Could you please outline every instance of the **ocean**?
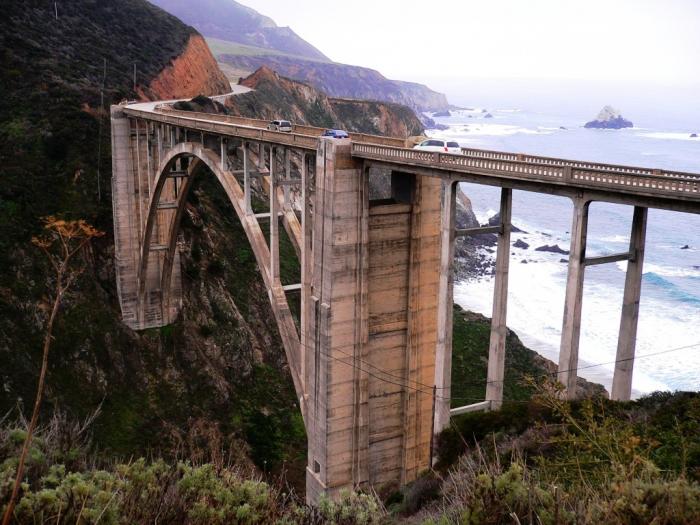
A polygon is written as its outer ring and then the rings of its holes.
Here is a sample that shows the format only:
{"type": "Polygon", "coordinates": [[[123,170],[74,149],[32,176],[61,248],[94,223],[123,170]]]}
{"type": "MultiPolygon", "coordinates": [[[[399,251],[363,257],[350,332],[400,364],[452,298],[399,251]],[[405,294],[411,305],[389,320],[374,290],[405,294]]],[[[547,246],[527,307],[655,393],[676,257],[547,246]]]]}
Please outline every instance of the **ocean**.
{"type": "MultiPolygon", "coordinates": [[[[453,111],[450,117],[434,117],[435,121],[448,126],[448,130],[428,130],[428,136],[457,140],[461,146],[700,173],[700,138],[690,138],[691,133],[700,133],[700,119],[679,117],[666,120],[651,112],[638,118],[623,111],[623,116],[635,122],[635,127],[621,130],[595,130],[582,128],[585,121],[595,118],[599,107],[586,116],[580,109],[572,110],[564,104],[556,108],[529,108],[526,102],[520,106],[500,106],[453,111]],[[484,109],[494,117],[485,119],[484,109]]],[[[656,390],[700,390],[700,215],[650,210],[649,215],[633,387],[634,397],[656,390]]],[[[526,249],[511,247],[508,317],[507,323],[530,348],[557,362],[562,318],[567,265],[559,254],[534,251],[538,246],[556,244],[568,251],[572,206],[569,199],[515,190],[513,208],[513,223],[524,232],[512,234],[512,243],[520,239],[530,246],[526,249]]],[[[626,263],[616,263],[586,268],[585,276],[580,353],[581,376],[602,383],[610,390],[616,350],[626,263]]],[[[632,207],[593,202],[590,209],[587,256],[602,255],[624,251],[628,249],[632,207]]],[[[493,277],[483,277],[454,284],[455,301],[465,308],[491,316],[493,277]]],[[[499,208],[499,189],[475,184],[462,184],[481,223],[486,222],[499,208]]]]}

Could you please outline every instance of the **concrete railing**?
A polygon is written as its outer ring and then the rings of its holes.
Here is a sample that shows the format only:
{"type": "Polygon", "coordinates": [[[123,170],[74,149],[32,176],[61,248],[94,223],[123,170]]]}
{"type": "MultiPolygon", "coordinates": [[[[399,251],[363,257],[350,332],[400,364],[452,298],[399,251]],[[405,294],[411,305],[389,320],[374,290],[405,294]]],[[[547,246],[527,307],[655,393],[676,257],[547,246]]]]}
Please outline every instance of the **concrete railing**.
{"type": "Polygon", "coordinates": [[[352,152],[353,156],[392,163],[417,165],[432,168],[444,169],[453,172],[468,172],[543,182],[557,182],[569,185],[591,188],[617,189],[623,192],[636,193],[659,193],[700,200],[700,175],[656,171],[589,163],[568,164],[568,161],[550,162],[558,159],[541,159],[535,156],[527,156],[505,153],[494,155],[484,155],[482,150],[462,150],[469,152],[476,152],[474,156],[467,154],[450,154],[366,144],[353,143],[352,152]]]}
{"type": "MultiPolygon", "coordinates": [[[[170,104],[164,104],[156,107],[156,112],[172,115],[198,119],[199,120],[210,120],[242,126],[244,126],[266,129],[270,121],[230,115],[213,114],[201,112],[187,111],[173,109],[170,104]]],[[[349,134],[352,141],[367,143],[384,145],[396,147],[406,147],[406,139],[351,132],[349,134]]],[[[311,126],[294,124],[292,128],[292,133],[301,135],[312,136],[321,136],[327,128],[322,128],[311,126]]]]}
{"type": "Polygon", "coordinates": [[[543,156],[510,153],[469,148],[462,148],[462,153],[467,156],[495,160],[506,160],[522,162],[529,162],[557,166],[569,166],[573,168],[601,170],[609,170],[621,173],[648,175],[675,178],[679,178],[700,180],[700,174],[689,173],[628,166],[561,159],[543,156]]]}
{"type": "Polygon", "coordinates": [[[165,111],[149,111],[125,107],[124,112],[129,116],[162,123],[191,130],[211,133],[226,136],[234,136],[238,138],[292,146],[316,151],[319,137],[273,131],[243,124],[239,124],[229,121],[228,116],[216,115],[205,113],[165,111]]]}

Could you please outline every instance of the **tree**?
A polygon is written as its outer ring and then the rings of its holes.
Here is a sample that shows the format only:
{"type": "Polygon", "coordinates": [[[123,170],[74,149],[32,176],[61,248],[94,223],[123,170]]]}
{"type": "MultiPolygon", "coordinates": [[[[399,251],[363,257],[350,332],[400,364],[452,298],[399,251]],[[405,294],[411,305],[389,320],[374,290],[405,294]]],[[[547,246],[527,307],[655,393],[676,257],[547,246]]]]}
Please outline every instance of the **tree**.
{"type": "Polygon", "coordinates": [[[105,234],[83,220],[66,221],[52,216],[43,218],[44,226],[44,234],[32,238],[32,243],[44,252],[55,273],[55,283],[53,303],[45,331],[43,345],[42,362],[33,410],[20,456],[11,497],[3,518],[2,525],[9,525],[19,493],[27,455],[37,423],[44,389],[53,328],[61,302],[69,289],[75,282],[76,278],[82,273],[83,267],[77,267],[73,264],[76,255],[83,251],[92,239],[105,234]]]}

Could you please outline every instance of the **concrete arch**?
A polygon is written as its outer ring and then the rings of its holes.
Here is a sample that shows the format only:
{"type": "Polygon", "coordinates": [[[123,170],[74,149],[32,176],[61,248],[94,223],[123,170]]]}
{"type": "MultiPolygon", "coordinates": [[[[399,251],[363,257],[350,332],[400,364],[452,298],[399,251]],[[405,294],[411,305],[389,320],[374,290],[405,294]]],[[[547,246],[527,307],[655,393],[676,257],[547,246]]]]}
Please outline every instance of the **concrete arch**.
{"type": "Polygon", "coordinates": [[[270,270],[270,251],[264,234],[254,214],[246,212],[245,197],[244,192],[232,172],[225,168],[218,154],[198,143],[186,142],[177,144],[166,153],[160,163],[153,191],[149,202],[147,219],[141,246],[141,256],[139,264],[139,294],[142,299],[146,291],[146,284],[149,261],[149,254],[152,248],[151,241],[158,212],[158,207],[165,183],[169,178],[168,173],[175,162],[182,157],[190,157],[192,161],[188,167],[188,174],[177,196],[175,212],[169,225],[160,285],[163,292],[163,307],[168,309],[169,293],[173,265],[177,248],[177,238],[188,194],[196,177],[208,170],[216,177],[226,193],[243,227],[261,272],[283,344],[303,416],[305,414],[303,382],[301,374],[301,351],[300,338],[289,307],[284,290],[279,280],[272,277],[270,270]]]}

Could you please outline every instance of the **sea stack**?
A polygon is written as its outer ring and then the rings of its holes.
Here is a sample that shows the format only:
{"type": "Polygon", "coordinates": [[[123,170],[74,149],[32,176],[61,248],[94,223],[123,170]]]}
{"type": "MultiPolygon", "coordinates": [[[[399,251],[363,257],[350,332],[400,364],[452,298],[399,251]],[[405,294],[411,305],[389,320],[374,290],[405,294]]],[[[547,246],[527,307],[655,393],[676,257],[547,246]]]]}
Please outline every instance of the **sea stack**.
{"type": "Polygon", "coordinates": [[[613,129],[618,129],[630,127],[634,127],[631,121],[624,119],[619,111],[610,106],[605,106],[600,112],[595,120],[586,123],[584,128],[613,129]]]}

